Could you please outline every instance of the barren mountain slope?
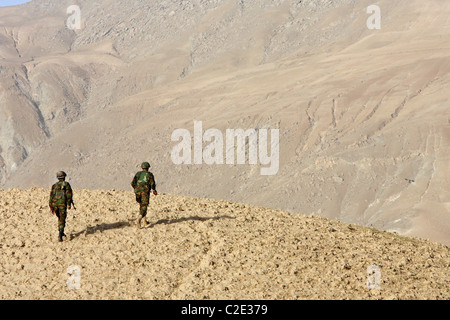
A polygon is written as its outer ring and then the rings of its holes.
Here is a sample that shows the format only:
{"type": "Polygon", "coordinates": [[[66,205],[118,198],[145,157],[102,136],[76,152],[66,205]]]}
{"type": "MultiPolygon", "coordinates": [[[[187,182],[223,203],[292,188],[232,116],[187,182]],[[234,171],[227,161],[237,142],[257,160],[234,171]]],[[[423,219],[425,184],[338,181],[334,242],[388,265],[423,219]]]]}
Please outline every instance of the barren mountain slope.
{"type": "Polygon", "coordinates": [[[0,299],[446,299],[450,299],[449,282],[450,258],[448,246],[418,239],[404,237],[370,228],[344,224],[338,221],[229,202],[162,194],[152,198],[148,218],[150,226],[139,229],[134,224],[139,210],[132,192],[108,190],[100,191],[82,190],[75,192],[77,211],[70,211],[65,232],[68,237],[63,243],[57,242],[57,218],[48,212],[48,189],[0,191],[0,299]],[[75,276],[80,280],[78,290],[75,276]]]}
{"type": "Polygon", "coordinates": [[[382,30],[369,30],[366,25],[368,1],[171,1],[79,1],[82,15],[82,30],[70,31],[65,26],[69,1],[53,2],[34,0],[23,7],[0,9],[0,32],[5,46],[1,47],[0,99],[1,187],[49,187],[57,170],[67,170],[74,188],[127,189],[137,166],[146,159],[152,163],[159,191],[235,201],[295,212],[313,213],[338,220],[450,243],[450,114],[448,90],[450,65],[449,52],[449,7],[444,0],[420,1],[378,1],[382,11],[382,30]],[[170,136],[178,128],[187,129],[193,134],[194,121],[202,121],[204,130],[217,127],[225,136],[226,129],[280,129],[280,161],[278,173],[273,176],[262,176],[259,169],[265,165],[175,165],[169,155],[176,144],[170,136]]]}

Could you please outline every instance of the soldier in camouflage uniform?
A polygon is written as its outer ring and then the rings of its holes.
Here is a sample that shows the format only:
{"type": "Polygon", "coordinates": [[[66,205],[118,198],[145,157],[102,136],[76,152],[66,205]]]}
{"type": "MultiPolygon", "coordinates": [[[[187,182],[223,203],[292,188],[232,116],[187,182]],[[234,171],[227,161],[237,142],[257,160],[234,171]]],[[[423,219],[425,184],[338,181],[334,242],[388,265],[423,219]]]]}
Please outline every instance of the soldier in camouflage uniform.
{"type": "Polygon", "coordinates": [[[67,213],[67,209],[71,210],[71,206],[73,202],[73,196],[72,189],[69,183],[65,181],[66,176],[67,176],[65,172],[61,171],[57,173],[58,182],[52,186],[52,189],[50,195],[49,206],[51,210],[51,213],[58,217],[59,243],[63,241],[64,232],[66,221],[67,213]]]}
{"type": "Polygon", "coordinates": [[[140,205],[140,215],[137,222],[137,225],[140,229],[141,220],[144,219],[144,226],[149,225],[145,218],[146,216],[149,203],[150,195],[151,190],[154,189],[153,194],[157,195],[155,180],[153,174],[149,171],[150,165],[148,162],[144,162],[140,167],[144,170],[137,172],[131,184],[133,188],[136,196],[136,200],[140,205]]]}

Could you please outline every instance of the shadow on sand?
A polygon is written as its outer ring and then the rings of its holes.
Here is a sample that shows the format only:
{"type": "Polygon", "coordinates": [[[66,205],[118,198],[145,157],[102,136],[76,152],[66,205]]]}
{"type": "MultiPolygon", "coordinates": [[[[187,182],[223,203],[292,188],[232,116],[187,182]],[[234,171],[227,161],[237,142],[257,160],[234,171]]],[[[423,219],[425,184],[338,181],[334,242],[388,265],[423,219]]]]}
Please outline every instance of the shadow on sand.
{"type": "MultiPolygon", "coordinates": [[[[76,233],[72,233],[70,236],[70,240],[73,240],[82,235],[86,236],[93,234],[98,231],[102,232],[106,230],[122,229],[123,228],[133,226],[129,221],[133,221],[136,219],[132,219],[128,221],[123,221],[109,224],[103,223],[91,227],[89,226],[85,229],[76,233]]],[[[185,217],[177,219],[161,219],[154,223],[142,228],[143,229],[153,228],[155,226],[161,224],[170,224],[179,223],[187,221],[204,221],[224,219],[235,219],[235,217],[224,215],[223,216],[209,217],[198,217],[200,216],[185,217]]]]}
{"type": "Polygon", "coordinates": [[[185,217],[177,219],[161,219],[154,223],[149,225],[146,227],[144,227],[145,229],[152,228],[157,225],[162,224],[170,224],[179,223],[187,221],[206,221],[210,220],[231,219],[235,219],[235,217],[234,217],[223,215],[224,216],[208,217],[198,217],[200,216],[185,217]]]}
{"type": "Polygon", "coordinates": [[[132,225],[128,222],[120,221],[122,222],[110,223],[111,224],[102,223],[92,227],[89,226],[85,229],[81,231],[74,234],[71,234],[71,240],[72,240],[84,234],[86,236],[92,234],[93,234],[98,231],[102,232],[106,230],[121,229],[132,225]]]}

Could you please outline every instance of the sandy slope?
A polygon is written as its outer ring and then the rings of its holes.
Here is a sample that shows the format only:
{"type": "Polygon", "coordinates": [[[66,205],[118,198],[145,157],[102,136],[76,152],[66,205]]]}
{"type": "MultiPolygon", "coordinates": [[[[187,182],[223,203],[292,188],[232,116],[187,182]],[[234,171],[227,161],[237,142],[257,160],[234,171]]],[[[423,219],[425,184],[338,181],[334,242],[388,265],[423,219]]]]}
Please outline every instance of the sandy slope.
{"type": "Polygon", "coordinates": [[[77,210],[70,213],[66,230],[69,239],[62,243],[57,243],[57,220],[48,211],[48,189],[23,190],[0,190],[0,299],[450,299],[449,270],[450,256],[448,247],[437,243],[397,235],[317,217],[294,214],[236,203],[163,194],[151,199],[148,228],[137,229],[133,223],[138,211],[132,192],[75,190],[77,210]],[[368,278],[367,269],[373,263],[380,268],[381,289],[369,289],[366,282],[368,278]],[[78,266],[81,271],[81,286],[79,290],[69,290],[66,281],[70,277],[66,270],[71,266],[78,266]]]}

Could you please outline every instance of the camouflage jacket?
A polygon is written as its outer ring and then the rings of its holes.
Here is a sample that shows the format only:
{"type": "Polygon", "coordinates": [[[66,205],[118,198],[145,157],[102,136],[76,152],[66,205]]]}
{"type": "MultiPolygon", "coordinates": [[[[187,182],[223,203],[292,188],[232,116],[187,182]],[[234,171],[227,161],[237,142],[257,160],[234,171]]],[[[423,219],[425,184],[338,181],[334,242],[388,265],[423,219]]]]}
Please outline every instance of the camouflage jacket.
{"type": "Polygon", "coordinates": [[[52,187],[50,194],[49,205],[51,209],[63,206],[67,206],[71,204],[73,199],[73,194],[72,189],[69,183],[65,181],[60,181],[55,184],[52,187]]]}
{"type": "Polygon", "coordinates": [[[154,177],[152,173],[150,172],[144,171],[137,172],[131,184],[131,185],[136,193],[139,192],[149,192],[153,189],[154,190],[156,190],[156,185],[154,177]]]}

